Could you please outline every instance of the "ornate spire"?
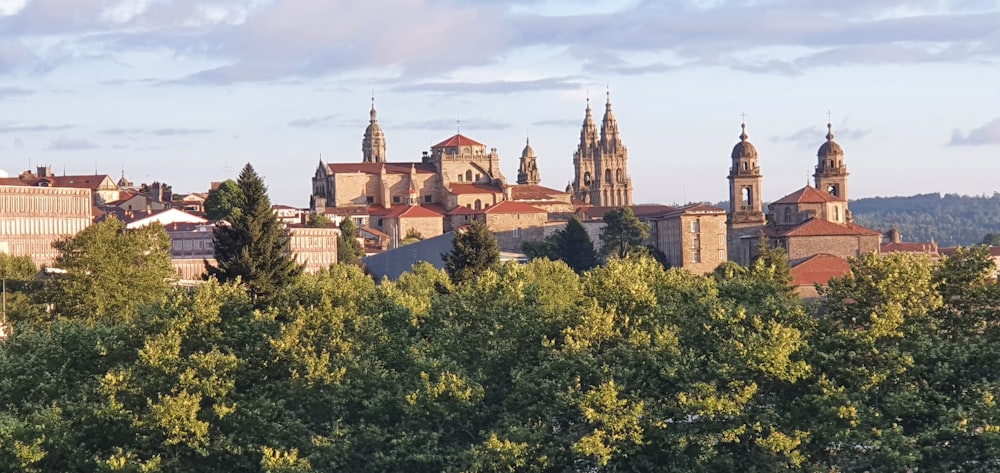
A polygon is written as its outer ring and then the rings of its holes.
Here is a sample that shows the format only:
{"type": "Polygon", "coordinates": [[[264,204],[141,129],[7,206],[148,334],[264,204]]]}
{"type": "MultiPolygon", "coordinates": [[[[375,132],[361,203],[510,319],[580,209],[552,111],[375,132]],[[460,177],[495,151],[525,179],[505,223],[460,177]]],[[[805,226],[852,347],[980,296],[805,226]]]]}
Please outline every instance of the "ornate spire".
{"type": "Polygon", "coordinates": [[[540,177],[537,165],[537,160],[533,149],[530,144],[530,139],[526,139],[526,144],[521,155],[518,173],[517,183],[523,185],[525,184],[536,185],[540,182],[540,177]]]}
{"type": "Polygon", "coordinates": [[[613,111],[610,96],[610,88],[606,93],[607,99],[605,113],[602,121],[602,125],[600,141],[604,152],[613,153],[621,149],[622,147],[620,140],[618,125],[613,111]]]}
{"type": "Polygon", "coordinates": [[[585,118],[581,129],[580,142],[578,148],[578,153],[580,157],[591,157],[596,150],[598,142],[597,128],[593,118],[592,109],[590,105],[589,94],[586,103],[585,118]]]}
{"type": "Polygon", "coordinates": [[[827,127],[828,125],[828,132],[826,136],[828,142],[833,141],[834,137],[834,135],[832,131],[832,123],[828,121],[827,127]]]}
{"type": "Polygon", "coordinates": [[[367,162],[380,163],[385,162],[386,154],[386,143],[384,133],[377,121],[377,112],[374,105],[374,95],[373,93],[371,98],[370,123],[366,129],[362,143],[363,158],[363,162],[367,162]]]}

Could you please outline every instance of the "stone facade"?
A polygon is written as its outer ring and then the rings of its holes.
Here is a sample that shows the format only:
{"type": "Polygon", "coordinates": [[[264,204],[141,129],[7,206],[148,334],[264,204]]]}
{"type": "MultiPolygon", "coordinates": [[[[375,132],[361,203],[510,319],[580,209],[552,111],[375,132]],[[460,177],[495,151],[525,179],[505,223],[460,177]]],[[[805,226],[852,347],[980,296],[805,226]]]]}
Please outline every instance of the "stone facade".
{"type": "Polygon", "coordinates": [[[288,238],[288,251],[293,255],[296,262],[304,266],[305,272],[314,273],[326,269],[331,265],[337,263],[337,244],[340,233],[339,229],[333,226],[321,227],[311,227],[299,224],[290,224],[285,227],[285,232],[288,238]]]}
{"type": "Polygon", "coordinates": [[[37,266],[51,265],[59,253],[52,247],[52,243],[59,239],[74,235],[86,228],[92,223],[92,193],[90,189],[37,186],[30,186],[19,183],[18,179],[4,178],[0,184],[0,252],[15,256],[29,256],[37,266]]]}
{"type": "Polygon", "coordinates": [[[593,118],[592,111],[588,100],[578,146],[573,158],[574,168],[574,180],[567,190],[572,190],[574,196],[578,201],[597,206],[619,207],[632,205],[633,186],[628,171],[628,152],[621,139],[617,121],[613,111],[609,93],[599,135],[593,118]]]}
{"type": "Polygon", "coordinates": [[[668,264],[672,267],[687,269],[697,274],[709,273],[728,258],[727,225],[726,210],[717,207],[701,204],[695,204],[680,208],[659,218],[655,223],[659,230],[657,248],[665,254],[668,264]]]}

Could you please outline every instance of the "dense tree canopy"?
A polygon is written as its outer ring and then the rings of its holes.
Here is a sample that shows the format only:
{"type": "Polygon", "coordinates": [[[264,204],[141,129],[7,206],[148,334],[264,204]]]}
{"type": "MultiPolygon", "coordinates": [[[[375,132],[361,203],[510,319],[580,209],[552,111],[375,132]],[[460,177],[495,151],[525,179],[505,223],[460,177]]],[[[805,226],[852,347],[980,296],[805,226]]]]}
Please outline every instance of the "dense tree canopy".
{"type": "Polygon", "coordinates": [[[935,241],[942,246],[971,245],[984,243],[984,234],[1000,234],[1000,192],[989,196],[968,196],[935,193],[901,197],[874,197],[850,201],[851,212],[857,223],[876,230],[887,231],[892,228],[898,229],[905,241],[935,241]]]}
{"type": "Polygon", "coordinates": [[[344,217],[341,221],[340,226],[340,234],[338,238],[338,263],[342,264],[355,265],[359,264],[364,254],[364,249],[358,239],[358,229],[352,218],[348,217],[344,217]]]}
{"type": "Polygon", "coordinates": [[[398,280],[376,283],[357,265],[335,265],[319,273],[298,275],[263,308],[239,285],[214,281],[146,304],[127,318],[23,320],[0,346],[0,471],[288,472],[351,471],[708,472],[993,471],[1000,456],[1000,370],[1000,293],[987,250],[972,247],[938,261],[910,255],[864,256],[851,261],[851,274],[832,282],[821,300],[805,305],[788,290],[788,264],[769,249],[748,268],[725,263],[707,277],[664,267],[648,257],[613,258],[605,265],[578,274],[563,262],[541,258],[526,264],[490,264],[456,285],[448,273],[421,262],[398,280]]]}
{"type": "Polygon", "coordinates": [[[237,182],[230,179],[221,182],[217,188],[210,190],[204,204],[206,215],[210,220],[224,220],[229,219],[236,215],[244,206],[244,196],[237,182]]]}

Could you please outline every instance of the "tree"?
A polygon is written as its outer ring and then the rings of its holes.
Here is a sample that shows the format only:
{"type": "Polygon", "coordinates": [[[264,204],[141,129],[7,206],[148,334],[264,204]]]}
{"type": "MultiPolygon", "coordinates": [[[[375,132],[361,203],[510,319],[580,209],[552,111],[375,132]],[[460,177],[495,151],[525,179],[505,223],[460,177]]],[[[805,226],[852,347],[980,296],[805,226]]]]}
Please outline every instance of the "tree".
{"type": "Polygon", "coordinates": [[[329,226],[332,222],[330,218],[325,215],[317,213],[311,213],[307,222],[308,227],[320,228],[329,226]]]}
{"type": "Polygon", "coordinates": [[[557,259],[554,253],[554,246],[552,240],[554,234],[542,240],[526,241],[521,243],[521,252],[530,260],[545,258],[546,259],[557,259]]]}
{"type": "Polygon", "coordinates": [[[8,280],[12,280],[25,281],[34,279],[38,273],[38,268],[29,256],[16,256],[0,253],[0,278],[8,280]]]}
{"type": "Polygon", "coordinates": [[[985,245],[992,246],[1000,246],[1000,233],[987,233],[983,238],[981,243],[985,245]]]}
{"type": "Polygon", "coordinates": [[[604,217],[605,229],[602,238],[604,245],[601,252],[607,255],[614,255],[620,258],[625,258],[637,247],[642,246],[643,242],[649,235],[649,226],[638,219],[635,215],[631,207],[625,207],[607,212],[604,217]]]}
{"type": "Polygon", "coordinates": [[[457,284],[466,281],[470,281],[483,272],[499,264],[499,248],[497,240],[484,222],[475,221],[462,232],[455,232],[452,251],[442,255],[445,263],[445,268],[453,282],[457,284]]]}
{"type": "Polygon", "coordinates": [[[215,189],[210,190],[204,204],[206,215],[210,220],[225,220],[233,217],[235,213],[244,207],[244,197],[240,187],[235,181],[229,179],[224,181],[215,189]]]}
{"type": "Polygon", "coordinates": [[[552,238],[554,256],[563,261],[579,274],[598,265],[598,255],[594,247],[593,242],[583,225],[577,218],[573,216],[564,228],[557,231],[552,238]]]}
{"type": "Polygon", "coordinates": [[[127,229],[124,223],[113,216],[104,221],[91,226],[76,235],[56,241],[53,245],[60,253],[53,266],[66,271],[52,278],[43,294],[46,302],[54,303],[58,313],[67,316],[87,318],[131,318],[136,307],[164,300],[171,287],[170,280],[177,275],[171,263],[170,239],[163,227],[157,224],[135,229],[127,229]]]}
{"type": "Polygon", "coordinates": [[[358,229],[351,217],[345,217],[341,220],[340,229],[340,235],[338,238],[338,263],[343,264],[350,264],[354,265],[359,264],[361,259],[364,255],[364,250],[361,245],[357,240],[358,229]]]}
{"type": "Polygon", "coordinates": [[[420,241],[424,239],[421,233],[414,228],[407,229],[407,231],[404,239],[400,243],[400,245],[405,245],[414,243],[420,241]]]}
{"type": "Polygon", "coordinates": [[[240,207],[232,213],[228,221],[216,225],[214,235],[214,247],[217,267],[205,262],[208,275],[224,282],[240,279],[259,308],[272,300],[280,288],[287,286],[303,271],[288,252],[288,238],[272,210],[265,184],[248,162],[240,173],[238,185],[243,198],[240,207]]]}

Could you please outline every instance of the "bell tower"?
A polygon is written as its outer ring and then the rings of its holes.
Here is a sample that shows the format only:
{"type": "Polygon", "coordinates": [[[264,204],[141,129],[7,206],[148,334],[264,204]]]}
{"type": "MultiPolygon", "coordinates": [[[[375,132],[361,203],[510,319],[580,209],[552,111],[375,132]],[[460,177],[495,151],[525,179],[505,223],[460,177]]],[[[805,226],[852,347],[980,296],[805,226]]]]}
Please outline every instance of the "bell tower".
{"type": "Polygon", "coordinates": [[[832,131],[832,124],[828,122],[828,132],[826,136],[827,141],[822,144],[817,153],[817,163],[814,176],[816,188],[821,191],[826,191],[840,201],[847,202],[848,196],[848,178],[849,174],[844,163],[844,152],[840,145],[834,141],[834,135],[832,131]]]}
{"type": "Polygon", "coordinates": [[[731,154],[731,166],[728,178],[730,185],[730,209],[727,221],[729,259],[745,265],[750,263],[752,238],[758,236],[766,223],[766,219],[762,206],[762,186],[763,178],[758,162],[758,154],[756,148],[748,141],[745,122],[741,124],[742,130],[739,141],[734,147],[731,154]]]}
{"type": "Polygon", "coordinates": [[[632,205],[632,183],[628,171],[628,152],[621,140],[619,129],[613,110],[609,92],[608,91],[605,113],[603,117],[598,151],[595,161],[595,177],[594,184],[591,190],[591,203],[595,205],[613,207],[619,207],[632,205]]]}
{"type": "Polygon", "coordinates": [[[362,143],[363,158],[363,162],[368,163],[384,163],[386,155],[386,143],[384,133],[377,121],[377,113],[374,104],[374,95],[371,100],[372,102],[370,113],[370,123],[366,129],[362,143]]]}
{"type": "Polygon", "coordinates": [[[522,185],[537,185],[540,181],[540,177],[537,165],[537,158],[533,149],[530,144],[530,140],[526,139],[526,144],[522,152],[520,159],[520,164],[518,173],[517,184],[522,185]]]}
{"type": "Polygon", "coordinates": [[[585,113],[585,117],[581,129],[578,148],[573,157],[574,173],[574,180],[571,185],[574,198],[589,204],[600,205],[591,201],[591,190],[594,185],[595,175],[595,160],[599,150],[597,129],[593,117],[589,98],[588,96],[585,113]]]}

